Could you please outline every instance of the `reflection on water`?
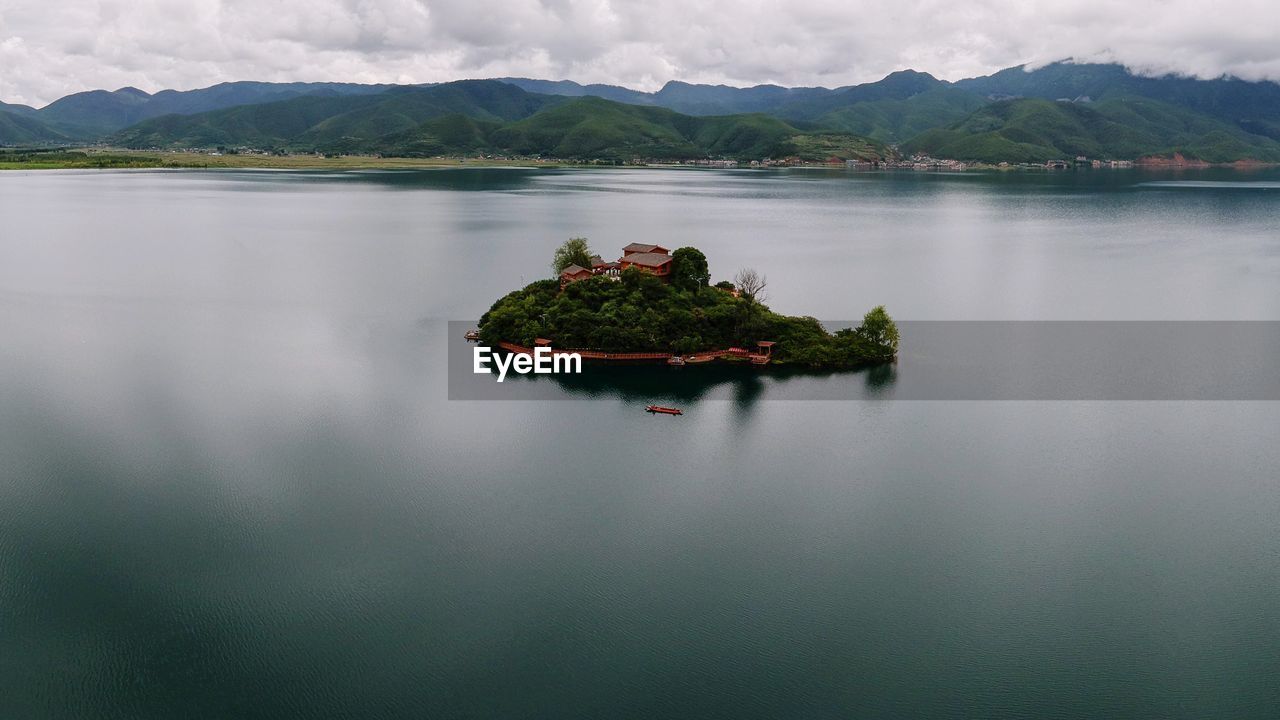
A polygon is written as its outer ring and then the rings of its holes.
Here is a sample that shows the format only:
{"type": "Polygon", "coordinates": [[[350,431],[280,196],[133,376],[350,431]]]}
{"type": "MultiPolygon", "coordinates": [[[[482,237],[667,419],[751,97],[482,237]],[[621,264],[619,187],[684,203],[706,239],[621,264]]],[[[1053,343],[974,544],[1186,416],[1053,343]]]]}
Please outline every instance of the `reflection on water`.
{"type": "Polygon", "coordinates": [[[243,189],[255,192],[279,189],[283,180],[296,187],[300,185],[326,186],[341,185],[350,189],[371,188],[382,190],[472,192],[516,191],[530,188],[537,182],[573,171],[550,168],[490,167],[461,167],[448,167],[421,169],[379,169],[344,171],[302,170],[245,170],[191,171],[187,170],[165,171],[170,173],[199,174],[208,177],[210,173],[246,185],[243,189]]]}
{"type": "MultiPolygon", "coordinates": [[[[905,394],[933,367],[953,367],[950,338],[932,352],[906,324],[900,364],[834,374],[732,367],[604,368],[576,377],[503,383],[596,402],[450,402],[445,317],[476,317],[513,285],[546,275],[550,251],[566,236],[585,234],[601,249],[660,238],[705,249],[717,279],[744,265],[766,269],[779,312],[848,318],[884,302],[898,319],[1280,319],[1280,216],[1273,193],[1245,189],[1138,187],[1142,173],[967,175],[485,169],[386,173],[142,172],[0,174],[0,710],[1,718],[900,718],[1272,718],[1280,704],[1280,485],[1280,402],[865,402],[905,394]],[[686,409],[682,418],[648,418],[641,405],[665,399],[686,409]],[[776,397],[840,397],[852,402],[763,402],[776,397]]],[[[1144,366],[1129,356],[1102,353],[1103,363],[1144,366]]]]}
{"type": "Polygon", "coordinates": [[[1243,181],[1236,179],[1228,180],[1175,180],[1153,181],[1141,183],[1139,187],[1166,188],[1204,189],[1224,189],[1237,190],[1241,189],[1274,190],[1280,189],[1280,181],[1257,180],[1253,181],[1243,181]]]}
{"type": "Polygon", "coordinates": [[[748,366],[744,363],[722,363],[695,367],[586,365],[582,374],[522,375],[509,372],[505,382],[551,383],[564,393],[564,399],[615,398],[627,401],[686,401],[729,399],[745,408],[766,397],[771,388],[808,382],[816,386],[829,382],[838,383],[847,389],[848,383],[861,382],[866,400],[883,397],[891,388],[896,378],[896,367],[892,364],[840,371],[828,371],[791,367],[775,366],[765,369],[748,366]]]}

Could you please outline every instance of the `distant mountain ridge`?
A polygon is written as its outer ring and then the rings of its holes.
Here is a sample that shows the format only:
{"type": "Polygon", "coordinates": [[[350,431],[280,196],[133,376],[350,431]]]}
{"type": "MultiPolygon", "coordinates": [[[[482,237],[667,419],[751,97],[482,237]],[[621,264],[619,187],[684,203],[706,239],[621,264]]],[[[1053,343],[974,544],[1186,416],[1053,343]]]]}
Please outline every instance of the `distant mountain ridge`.
{"type": "Polygon", "coordinates": [[[711,156],[760,157],[772,155],[839,153],[850,158],[879,159],[888,154],[881,145],[841,133],[810,134],[763,113],[707,117],[688,116],[665,108],[621,103],[592,96],[570,97],[530,93],[503,81],[471,80],[424,87],[400,87],[375,95],[329,97],[309,96],[190,115],[169,115],[141,122],[113,136],[111,142],[128,147],[189,147],[234,146],[332,153],[374,153],[407,156],[424,156],[483,151],[582,159],[682,158],[711,156]]]}
{"type": "Polygon", "coordinates": [[[71,138],[54,130],[47,125],[34,118],[29,114],[4,111],[0,113],[0,142],[7,144],[26,144],[30,145],[51,144],[57,144],[69,142],[71,138]]]}
{"type": "Polygon", "coordinates": [[[1225,163],[1246,158],[1269,162],[1280,162],[1280,141],[1250,133],[1229,122],[1147,98],[1112,97],[1099,102],[1064,102],[1033,98],[1001,100],[982,107],[958,123],[922,132],[903,146],[906,151],[956,159],[989,162],[1038,162],[1079,157],[1133,159],[1148,156],[1172,156],[1176,154],[1209,162],[1225,163]]]}
{"type": "MultiPolygon", "coordinates": [[[[670,82],[654,93],[619,86],[505,77],[496,81],[539,97],[536,112],[550,111],[558,102],[592,97],[639,108],[664,109],[694,117],[757,115],[775,118],[797,133],[840,133],[932,152],[961,149],[977,154],[965,159],[988,159],[1003,149],[1021,158],[1088,147],[1103,152],[1158,154],[1175,147],[1219,161],[1272,158],[1273,141],[1280,140],[1280,84],[1224,78],[1212,80],[1134,75],[1119,65],[1060,63],[1035,68],[1015,67],[982,77],[950,82],[913,70],[897,71],[876,82],[835,88],[737,87],[670,82]],[[1154,102],[1142,105],[1141,132],[1111,130],[1083,143],[1076,122],[1100,129],[1106,120],[1124,123],[1121,100],[1154,102]],[[1065,101],[1080,108],[1055,112],[1029,102],[1013,105],[1023,111],[1002,114],[994,105],[1019,100],[1065,101]],[[962,140],[965,135],[985,135],[985,140],[962,140]]],[[[468,121],[453,121],[450,132],[467,147],[481,147],[495,139],[486,123],[510,124],[524,117],[489,116],[472,108],[392,110],[398,102],[422,101],[422,97],[396,95],[435,86],[236,82],[190,91],[165,90],[152,95],[134,88],[76,93],[39,108],[0,104],[0,144],[89,142],[110,138],[152,139],[166,146],[188,139],[196,146],[242,143],[286,144],[313,141],[323,147],[367,147],[367,137],[390,137],[454,113],[468,121]],[[292,121],[263,119],[280,102],[309,99],[288,108],[292,121]],[[317,126],[295,133],[295,125],[310,120],[317,126]],[[180,119],[198,115],[195,123],[180,119]],[[360,122],[361,113],[374,113],[360,122]]],[[[640,115],[592,106],[589,113],[599,116],[589,133],[616,134],[603,117],[631,126],[640,115]]],[[[743,126],[764,127],[758,119],[742,122],[743,126]]]]}
{"type": "Polygon", "coordinates": [[[20,104],[12,104],[0,102],[0,112],[7,112],[18,115],[24,115],[33,114],[37,112],[35,109],[29,106],[20,104]]]}
{"type": "Polygon", "coordinates": [[[657,92],[645,92],[612,85],[594,84],[582,85],[572,81],[550,81],[521,78],[496,78],[531,92],[570,96],[593,96],[630,104],[658,106],[691,115],[721,115],[756,112],[770,112],[780,105],[817,97],[835,92],[825,88],[790,88],[774,85],[760,85],[749,87],[692,84],[679,81],[669,81],[657,92]]]}
{"type": "MultiPolygon", "coordinates": [[[[125,87],[114,91],[92,90],[65,96],[40,109],[0,103],[0,111],[31,118],[45,125],[48,134],[74,140],[92,141],[146,119],[171,114],[190,114],[243,105],[259,104],[308,95],[335,96],[377,94],[396,86],[349,83],[273,83],[244,81],[224,83],[205,88],[186,91],[164,90],[153,95],[132,87],[125,87]]],[[[0,143],[16,142],[0,131],[0,143]]]]}

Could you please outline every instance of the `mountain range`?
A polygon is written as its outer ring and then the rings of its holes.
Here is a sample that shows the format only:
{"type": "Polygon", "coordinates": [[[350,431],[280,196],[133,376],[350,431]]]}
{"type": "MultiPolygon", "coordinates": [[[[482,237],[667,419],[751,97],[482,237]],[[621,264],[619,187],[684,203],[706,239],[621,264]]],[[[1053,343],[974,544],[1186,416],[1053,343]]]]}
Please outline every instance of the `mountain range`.
{"type": "Polygon", "coordinates": [[[672,81],[652,94],[617,86],[520,78],[413,85],[233,82],[191,91],[96,90],[69,95],[42,108],[0,103],[0,145],[49,145],[100,142],[127,147],[248,147],[262,149],[414,156],[490,152],[586,159],[802,156],[878,159],[900,150],[965,160],[1031,162],[1077,156],[1125,159],[1178,154],[1211,162],[1280,161],[1280,84],[1225,78],[1210,80],[1135,75],[1119,65],[1060,63],[1033,69],[1018,67],[951,83],[911,69],[895,72],[876,82],[837,88],[701,85],[672,81]]]}

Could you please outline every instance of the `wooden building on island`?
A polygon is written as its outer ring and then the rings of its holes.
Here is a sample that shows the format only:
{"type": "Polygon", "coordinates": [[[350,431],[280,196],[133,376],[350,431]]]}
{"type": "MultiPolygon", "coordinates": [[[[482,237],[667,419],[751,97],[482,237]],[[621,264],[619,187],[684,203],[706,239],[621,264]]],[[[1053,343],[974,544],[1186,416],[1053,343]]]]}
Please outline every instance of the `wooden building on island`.
{"type": "Polygon", "coordinates": [[[595,276],[593,270],[582,267],[576,264],[571,264],[560,273],[560,284],[562,289],[569,283],[595,276]]]}
{"type": "Polygon", "coordinates": [[[598,255],[591,257],[591,268],[585,268],[575,263],[567,267],[559,274],[561,289],[570,283],[600,275],[614,279],[620,278],[621,272],[629,267],[666,279],[671,273],[673,259],[668,248],[653,244],[633,243],[624,247],[622,256],[617,261],[605,261],[598,255]]]}

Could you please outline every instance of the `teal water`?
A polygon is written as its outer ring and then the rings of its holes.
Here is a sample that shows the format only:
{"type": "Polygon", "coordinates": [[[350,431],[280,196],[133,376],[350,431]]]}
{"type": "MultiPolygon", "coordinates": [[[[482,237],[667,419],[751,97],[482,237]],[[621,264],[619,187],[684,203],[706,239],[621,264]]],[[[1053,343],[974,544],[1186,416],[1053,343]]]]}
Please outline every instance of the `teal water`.
{"type": "Polygon", "coordinates": [[[551,250],[565,237],[584,234],[602,251],[636,241],[702,247],[718,280],[747,265],[767,272],[771,305],[782,312],[848,319],[879,303],[908,320],[1280,320],[1280,187],[1276,173],[969,175],[489,170],[392,173],[163,172],[0,173],[0,717],[1100,718],[1272,718],[1280,704],[1280,405],[1270,402],[772,402],[766,388],[689,402],[681,419],[640,413],[632,386],[579,402],[448,402],[443,323],[476,317],[509,288],[545,275],[551,250]]]}

